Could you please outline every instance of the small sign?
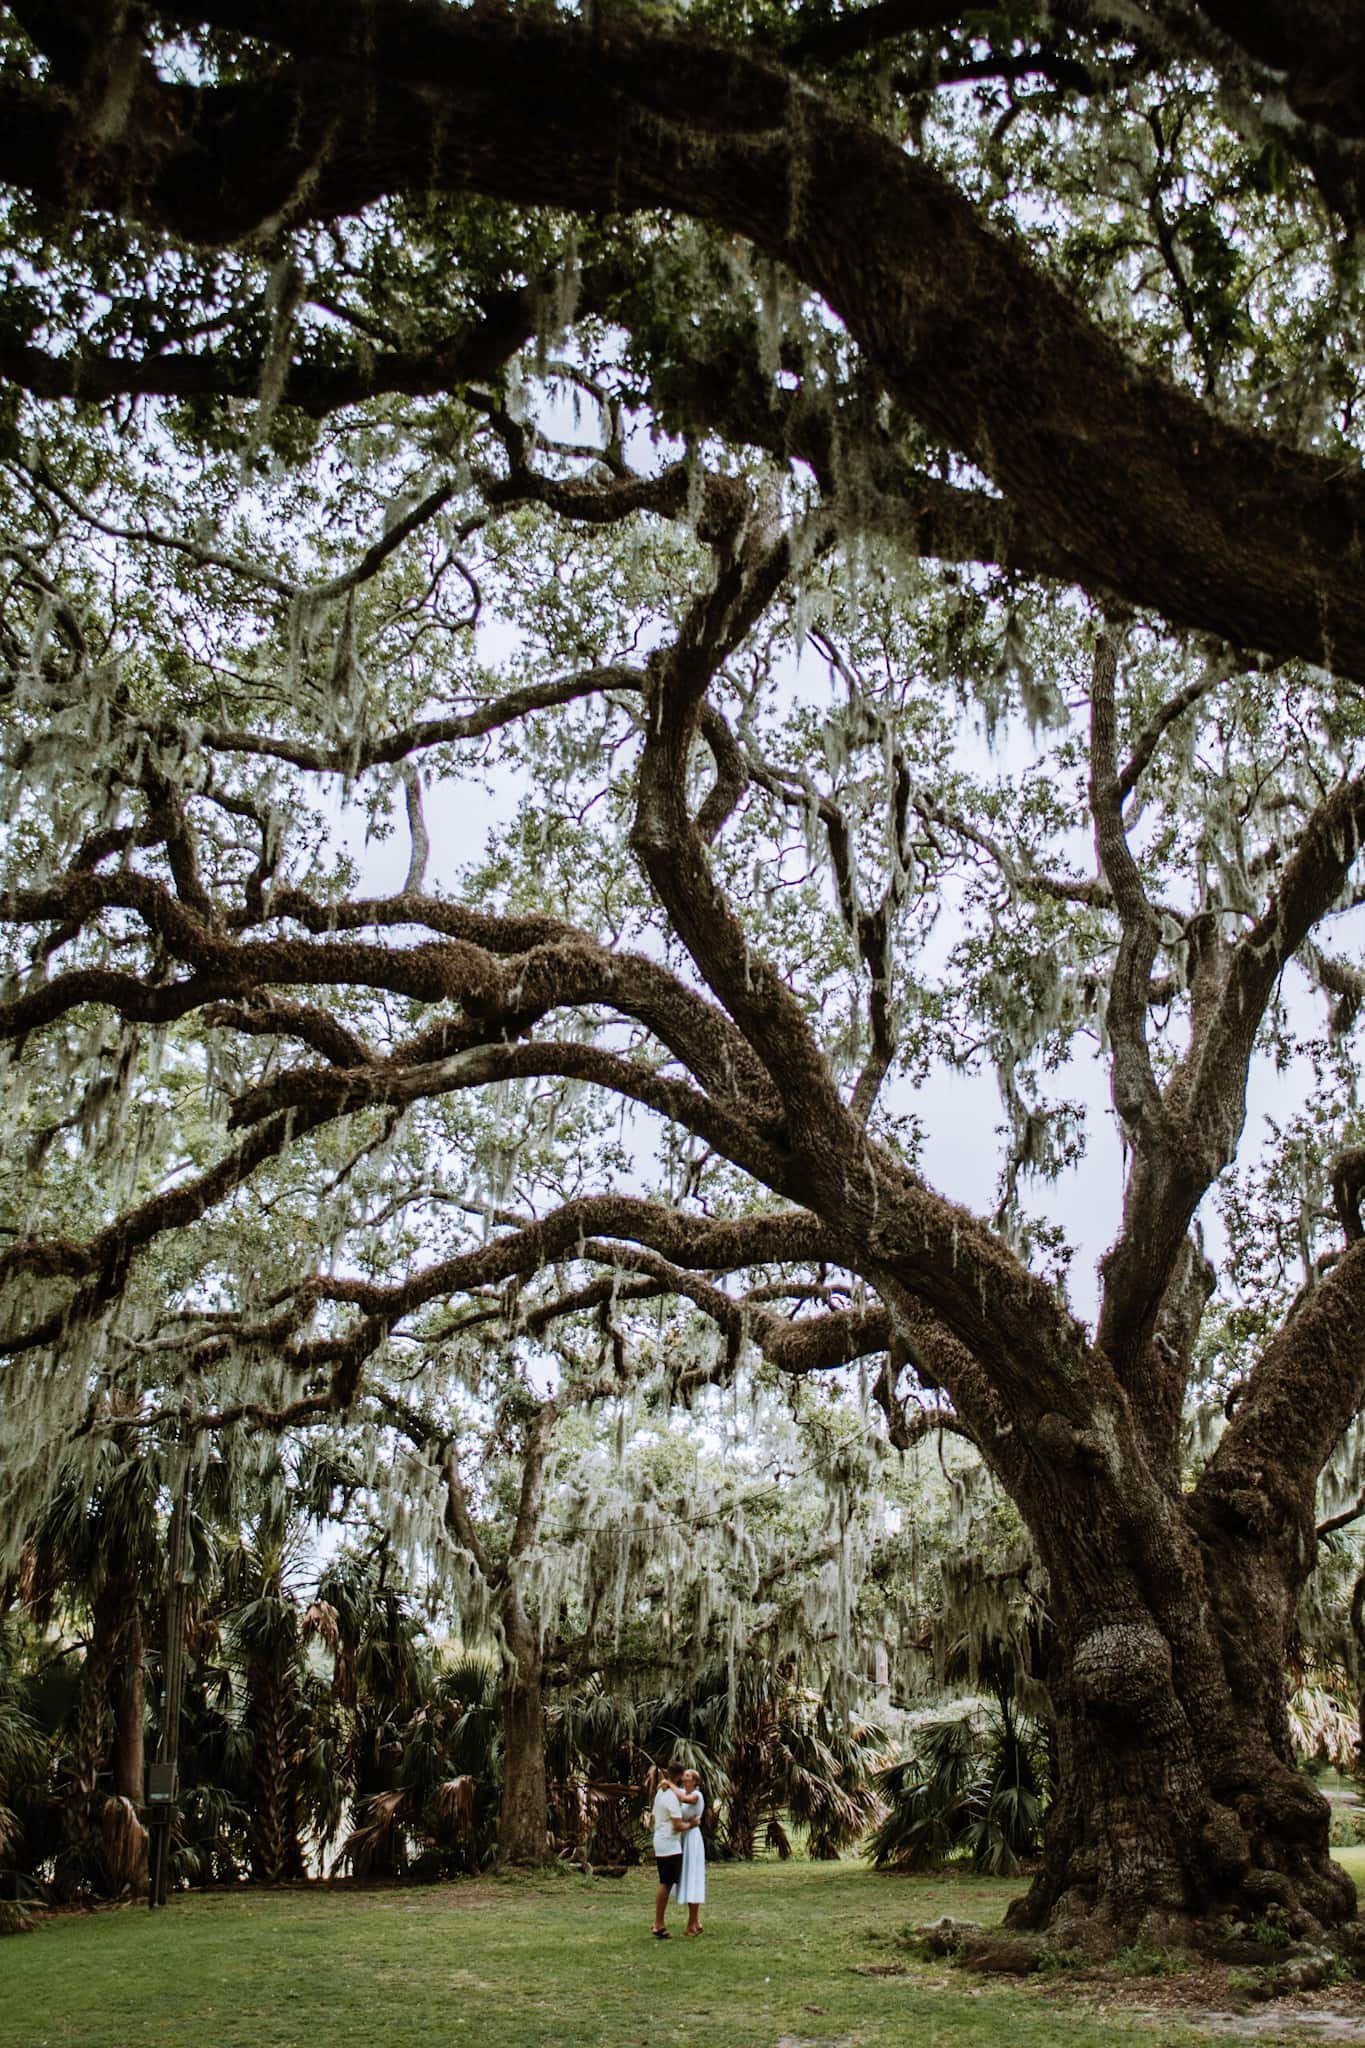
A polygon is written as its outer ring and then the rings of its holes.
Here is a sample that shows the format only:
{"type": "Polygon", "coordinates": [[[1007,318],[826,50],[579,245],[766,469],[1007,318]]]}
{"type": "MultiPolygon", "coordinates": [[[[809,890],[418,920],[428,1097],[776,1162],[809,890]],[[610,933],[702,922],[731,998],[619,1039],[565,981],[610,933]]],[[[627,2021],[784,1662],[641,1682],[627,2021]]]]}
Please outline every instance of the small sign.
{"type": "Polygon", "coordinates": [[[152,1762],[147,1767],[147,1804],[152,1807],[173,1804],[177,1796],[178,1786],[178,1766],[170,1762],[152,1762]]]}

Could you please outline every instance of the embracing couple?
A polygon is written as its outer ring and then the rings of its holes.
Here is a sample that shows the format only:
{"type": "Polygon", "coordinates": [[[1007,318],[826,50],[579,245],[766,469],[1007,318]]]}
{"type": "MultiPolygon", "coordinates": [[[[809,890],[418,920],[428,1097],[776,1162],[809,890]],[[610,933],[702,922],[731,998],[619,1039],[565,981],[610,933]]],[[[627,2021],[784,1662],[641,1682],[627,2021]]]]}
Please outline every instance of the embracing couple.
{"type": "Polygon", "coordinates": [[[704,1803],[697,1772],[674,1762],[666,1767],[653,1803],[654,1850],[658,1875],[653,1932],[655,1939],[670,1939],[664,1923],[666,1908],[672,1891],[689,1910],[684,1934],[689,1938],[703,1933],[698,1914],[705,1897],[705,1856],[700,1824],[704,1803]]]}

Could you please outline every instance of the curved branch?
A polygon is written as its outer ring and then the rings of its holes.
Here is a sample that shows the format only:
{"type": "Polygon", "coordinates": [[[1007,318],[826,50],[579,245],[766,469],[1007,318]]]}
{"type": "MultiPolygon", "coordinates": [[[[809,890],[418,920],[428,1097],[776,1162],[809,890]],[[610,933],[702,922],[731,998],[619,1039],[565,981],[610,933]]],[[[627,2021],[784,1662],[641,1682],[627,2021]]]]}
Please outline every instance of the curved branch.
{"type": "MultiPolygon", "coordinates": [[[[237,1147],[206,1172],[185,1183],[147,1199],[84,1241],[66,1238],[22,1239],[0,1254],[0,1282],[18,1274],[92,1281],[94,1290],[88,1308],[112,1298],[121,1286],[133,1255],[158,1236],[190,1225],[242,1185],[263,1162],[278,1155],[287,1143],[317,1127],[326,1117],[301,1107],[265,1121],[237,1147]]],[[[0,1349],[29,1348],[48,1339],[45,1325],[43,1336],[25,1333],[22,1347],[6,1339],[0,1349]]]]}
{"type": "Polygon", "coordinates": [[[1079,565],[1085,582],[1227,639],[1365,676],[1365,594],[1356,568],[1365,531],[1365,482],[1358,469],[1269,440],[1218,415],[1117,348],[1083,310],[928,164],[780,66],[736,47],[625,15],[594,26],[511,8],[440,9],[394,0],[378,16],[364,0],[334,0],[323,55],[311,0],[200,0],[162,13],[194,33],[206,24],[258,38],[282,65],[260,79],[206,87],[139,81],[126,128],[106,140],[87,130],[72,102],[23,79],[0,92],[0,176],[50,201],[128,213],[192,241],[223,243],[291,221],[334,219],[402,189],[461,189],[579,212],[674,207],[748,237],[829,300],[888,390],[935,435],[967,455],[1079,565]]]}
{"type": "Polygon", "coordinates": [[[570,1201],[544,1219],[528,1221],[489,1242],[387,1286],[339,1276],[317,1276],[297,1291],[297,1302],[303,1309],[320,1300],[353,1305],[368,1317],[391,1324],[434,1301],[520,1279],[562,1261],[586,1258],[627,1266],[636,1246],[657,1253],[691,1283],[691,1275],[766,1265],[778,1260],[817,1258],[829,1252],[831,1239],[818,1220],[802,1209],[719,1222],[634,1197],[604,1194],[570,1201]]]}
{"type": "Polygon", "coordinates": [[[1298,1584],[1312,1564],[1315,1550],[1314,1501],[1318,1477],[1332,1447],[1365,1400],[1365,1243],[1355,1242],[1321,1280],[1269,1344],[1254,1369],[1219,1444],[1195,1489],[1195,1502],[1251,1536],[1284,1546],[1298,1584]]]}
{"type": "Polygon", "coordinates": [[[236,753],[280,760],[302,769],[351,776],[370,767],[393,764],[427,748],[485,736],[533,713],[611,691],[639,693],[645,684],[642,672],[624,666],[608,665],[542,684],[531,684],[507,691],[467,712],[420,720],[352,747],[325,747],[237,730],[208,728],[198,735],[199,744],[211,752],[236,753]]]}
{"type": "Polygon", "coordinates": [[[264,984],[376,988],[430,1002],[459,1002],[466,1016],[452,1045],[443,1026],[399,1051],[408,1064],[470,1048],[470,1023],[524,1030],[555,1007],[601,1003],[646,1025],[712,1094],[768,1119],[776,1110],[772,1086],[732,1021],[664,967],[640,955],[616,954],[571,926],[550,919],[497,917],[434,898],[407,895],[328,905],[297,890],[277,891],[270,909],[327,938],[231,939],[211,928],[159,882],[126,867],[116,873],[70,872],[55,882],[0,897],[0,922],[81,924],[108,908],[134,911],[172,956],[194,969],[189,980],[157,986],[111,970],[75,969],[0,1005],[0,1039],[21,1037],[87,1003],[102,1002],[137,1021],[166,1022],[200,1005],[254,996],[264,984]],[[421,924],[441,939],[400,949],[337,937],[339,933],[421,924]]]}
{"type": "Polygon", "coordinates": [[[1205,673],[1195,678],[1159,707],[1135,741],[1131,755],[1117,778],[1117,788],[1120,801],[1125,801],[1150,763],[1164,734],[1181,716],[1227,678],[1226,672],[1211,665],[1205,673]]]}
{"type": "Polygon", "coordinates": [[[786,1178],[784,1158],[763,1139],[753,1122],[731,1113],[694,1088],[645,1065],[588,1043],[532,1040],[522,1043],[478,1042],[423,1065],[404,1064],[399,1058],[347,1070],[289,1070],[238,1099],[230,1120],[233,1125],[249,1124],[267,1116],[305,1107],[310,1120],[328,1120],[372,1106],[400,1108],[422,1100],[517,1079],[565,1078],[591,1085],[652,1110],[698,1136],[719,1153],[778,1191],[786,1178]]]}
{"type": "Polygon", "coordinates": [[[210,1003],[204,1006],[204,1022],[209,1025],[232,1029],[246,1036],[288,1037],[310,1047],[335,1067],[353,1069],[371,1067],[375,1057],[363,1041],[333,1014],[318,1007],[291,1002],[262,990],[254,990],[238,1003],[210,1003]]]}
{"type": "MultiPolygon", "coordinates": [[[[439,396],[469,382],[488,382],[535,337],[552,280],[484,295],[480,315],[429,348],[410,352],[364,349],[349,363],[296,359],[288,365],[277,402],[318,418],[381,395],[439,396]]],[[[123,357],[88,351],[62,355],[11,342],[0,344],[0,376],[44,399],[67,399],[100,406],[119,396],[160,396],[178,400],[201,397],[257,399],[267,367],[263,357],[169,351],[141,357],[123,357]]],[[[619,278],[616,265],[591,265],[578,273],[575,310],[578,317],[602,307],[619,278]]]]}
{"type": "Polygon", "coordinates": [[[1149,988],[1159,940],[1159,926],[1125,835],[1115,749],[1115,683],[1124,633],[1107,622],[1097,637],[1091,685],[1091,761],[1089,790],[1097,857],[1120,918],[1120,941],[1111,978],[1106,1020],[1112,1055],[1112,1094],[1116,1110],[1135,1142],[1141,1145],[1159,1134],[1164,1123],[1163,1105],[1152,1068],[1146,1035],[1149,988]]]}

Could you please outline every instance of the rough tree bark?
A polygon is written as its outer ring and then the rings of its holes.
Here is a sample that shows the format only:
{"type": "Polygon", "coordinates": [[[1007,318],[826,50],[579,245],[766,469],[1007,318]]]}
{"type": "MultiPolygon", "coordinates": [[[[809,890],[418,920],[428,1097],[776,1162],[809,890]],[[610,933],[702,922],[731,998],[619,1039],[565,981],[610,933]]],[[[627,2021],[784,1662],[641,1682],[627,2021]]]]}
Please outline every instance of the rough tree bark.
{"type": "Polygon", "coordinates": [[[258,1883],[276,1885],[303,1880],[306,1872],[299,1832],[297,1787],[298,1773],[299,1714],[292,1676],[264,1660],[255,1660],[249,1670],[246,1722],[251,1736],[251,1810],[248,1834],[252,1878],[258,1883]]]}
{"type": "Polygon", "coordinates": [[[543,1661],[537,1632],[527,1618],[518,1598],[503,1602],[503,1634],[505,1647],[503,1707],[503,1780],[498,1829],[498,1865],[537,1868],[550,1860],[543,1704],[543,1661]]]}
{"type": "MultiPolygon", "coordinates": [[[[527,1611],[519,1570],[537,1535],[543,1503],[546,1462],[563,1400],[575,1398],[575,1390],[566,1387],[559,1396],[539,1402],[524,1429],[520,1495],[505,1557],[495,1560],[489,1554],[468,1499],[453,1445],[443,1446],[446,1526],[482,1580],[498,1622],[503,1674],[503,1777],[498,1827],[497,1858],[499,1866],[539,1868],[551,1860],[544,1715],[544,1618],[527,1611]]],[[[415,1442],[431,1443],[434,1432],[409,1409],[401,1412],[391,1403],[390,1411],[415,1442]]]]}
{"type": "Polygon", "coordinates": [[[1158,1476],[1122,1402],[1092,1408],[1087,1430],[1055,1418],[1043,1434],[1049,1461],[1032,1479],[1012,1472],[1011,1487],[1048,1570],[1056,1645],[1051,1681],[1056,1720],[1059,1799],[1051,1816],[1042,1871],[1010,1917],[1029,1926],[1048,1924],[1056,1941],[1171,1939],[1190,1918],[1257,1917],[1273,1903],[1296,1934],[1349,1917],[1354,1912],[1354,1886],[1328,1853],[1328,1805],[1298,1768],[1289,1737],[1284,1672],[1298,1593],[1314,1556],[1312,1501],[1270,1457],[1248,1472],[1235,1454],[1217,1461],[1191,1497],[1158,1476]]]}

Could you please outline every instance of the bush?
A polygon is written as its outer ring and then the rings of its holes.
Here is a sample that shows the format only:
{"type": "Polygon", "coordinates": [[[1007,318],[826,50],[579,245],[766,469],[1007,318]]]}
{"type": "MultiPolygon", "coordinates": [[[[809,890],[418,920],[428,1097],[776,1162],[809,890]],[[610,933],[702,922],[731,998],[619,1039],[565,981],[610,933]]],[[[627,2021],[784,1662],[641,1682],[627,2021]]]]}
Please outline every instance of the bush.
{"type": "Polygon", "coordinates": [[[877,1868],[922,1869],[960,1856],[986,1875],[1009,1876],[1038,1851],[1045,1806],[1043,1757],[1038,1736],[1003,1710],[982,1721],[972,1712],[925,1724],[918,1732],[916,1752],[880,1774],[877,1787],[887,1807],[886,1816],[869,1839],[868,1852],[877,1868]]]}
{"type": "Polygon", "coordinates": [[[1178,1975],[1189,1967],[1190,1958],[1175,1950],[1136,1942],[1115,1954],[1110,1967],[1115,1974],[1139,1977],[1168,1977],[1178,1975]]]}
{"type": "Polygon", "coordinates": [[[20,1900],[0,1898],[0,1937],[34,1931],[35,1923],[33,1916],[20,1900]]]}

